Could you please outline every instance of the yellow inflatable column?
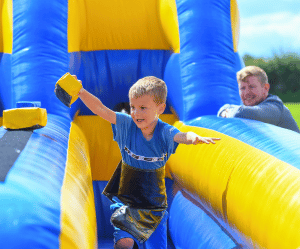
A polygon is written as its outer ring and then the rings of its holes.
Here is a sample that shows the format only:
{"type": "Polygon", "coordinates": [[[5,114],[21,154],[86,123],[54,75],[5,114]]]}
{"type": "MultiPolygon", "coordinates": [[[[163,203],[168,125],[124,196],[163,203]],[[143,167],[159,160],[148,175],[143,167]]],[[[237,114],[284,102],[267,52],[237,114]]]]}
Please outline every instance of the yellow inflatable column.
{"type": "Polygon", "coordinates": [[[233,40],[233,48],[234,52],[236,52],[238,51],[239,33],[240,29],[239,14],[238,5],[236,1],[237,0],[232,0],[230,1],[231,19],[232,32],[233,40]]]}
{"type": "Polygon", "coordinates": [[[97,237],[96,218],[94,198],[90,162],[87,142],[81,130],[76,124],[72,123],[70,132],[65,173],[61,196],[61,223],[60,246],[61,249],[97,249],[97,237]]]}
{"type": "Polygon", "coordinates": [[[12,0],[1,0],[0,3],[0,24],[2,28],[0,30],[0,52],[11,54],[12,53],[13,33],[13,5],[12,0]]]}

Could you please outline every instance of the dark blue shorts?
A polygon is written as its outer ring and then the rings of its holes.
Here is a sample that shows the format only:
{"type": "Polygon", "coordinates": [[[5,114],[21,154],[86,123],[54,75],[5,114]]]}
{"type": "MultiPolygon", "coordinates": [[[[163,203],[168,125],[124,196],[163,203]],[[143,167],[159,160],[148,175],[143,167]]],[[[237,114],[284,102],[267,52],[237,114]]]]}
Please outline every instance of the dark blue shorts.
{"type": "MultiPolygon", "coordinates": [[[[168,213],[166,210],[165,214],[157,228],[146,242],[142,243],[141,243],[132,235],[131,234],[116,227],[114,227],[115,232],[114,233],[114,243],[123,238],[130,238],[134,240],[139,249],[166,249],[167,247],[167,225],[168,213]]],[[[111,211],[113,212],[117,209],[123,205],[123,203],[118,202],[113,204],[110,207],[111,211]]]]}

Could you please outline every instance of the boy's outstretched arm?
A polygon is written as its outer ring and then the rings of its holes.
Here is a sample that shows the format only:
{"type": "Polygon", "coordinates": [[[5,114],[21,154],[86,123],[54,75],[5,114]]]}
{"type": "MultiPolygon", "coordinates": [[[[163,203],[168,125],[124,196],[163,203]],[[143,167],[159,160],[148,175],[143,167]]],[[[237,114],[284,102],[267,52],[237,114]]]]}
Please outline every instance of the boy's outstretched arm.
{"type": "Polygon", "coordinates": [[[220,138],[214,138],[206,137],[202,137],[193,132],[188,132],[184,133],[182,132],[178,132],[174,137],[174,141],[178,143],[187,144],[195,144],[193,145],[204,143],[208,144],[210,143],[215,144],[214,140],[220,140],[220,138]]]}
{"type": "MultiPolygon", "coordinates": [[[[89,109],[95,114],[99,116],[104,119],[113,124],[116,124],[116,113],[104,105],[103,104],[100,99],[99,99],[95,96],[83,88],[79,91],[78,96],[89,109]]],[[[72,76],[77,80],[77,77],[73,75],[72,76]]]]}

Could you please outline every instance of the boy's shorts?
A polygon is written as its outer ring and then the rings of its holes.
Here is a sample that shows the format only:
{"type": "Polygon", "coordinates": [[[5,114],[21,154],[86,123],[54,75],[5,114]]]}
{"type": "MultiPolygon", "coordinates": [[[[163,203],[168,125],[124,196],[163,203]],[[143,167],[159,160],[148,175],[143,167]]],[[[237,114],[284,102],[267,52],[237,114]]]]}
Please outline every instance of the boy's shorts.
{"type": "MultiPolygon", "coordinates": [[[[166,210],[165,214],[157,228],[153,233],[148,240],[143,243],[140,243],[134,236],[127,232],[116,227],[114,227],[115,232],[114,233],[114,243],[123,238],[130,238],[134,240],[135,242],[134,249],[166,249],[167,247],[167,225],[168,213],[166,210]]],[[[124,203],[119,202],[112,204],[110,207],[111,211],[113,212],[120,207],[124,205],[122,204],[124,203]]]]}

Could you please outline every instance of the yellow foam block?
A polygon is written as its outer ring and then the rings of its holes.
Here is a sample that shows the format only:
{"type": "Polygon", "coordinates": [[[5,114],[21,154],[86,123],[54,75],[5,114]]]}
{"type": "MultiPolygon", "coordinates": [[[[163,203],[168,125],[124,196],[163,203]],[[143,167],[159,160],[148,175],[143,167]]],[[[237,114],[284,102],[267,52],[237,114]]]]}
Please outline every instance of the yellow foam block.
{"type": "Polygon", "coordinates": [[[64,89],[72,98],[70,104],[70,105],[74,103],[77,99],[78,98],[78,94],[82,87],[82,84],[77,80],[69,73],[66,73],[58,80],[56,84],[60,85],[60,87],[64,89]]]}
{"type": "Polygon", "coordinates": [[[33,108],[20,108],[5,110],[3,112],[3,127],[6,129],[20,129],[42,126],[42,127],[46,126],[47,122],[47,113],[46,109],[35,107],[33,108]]]}

